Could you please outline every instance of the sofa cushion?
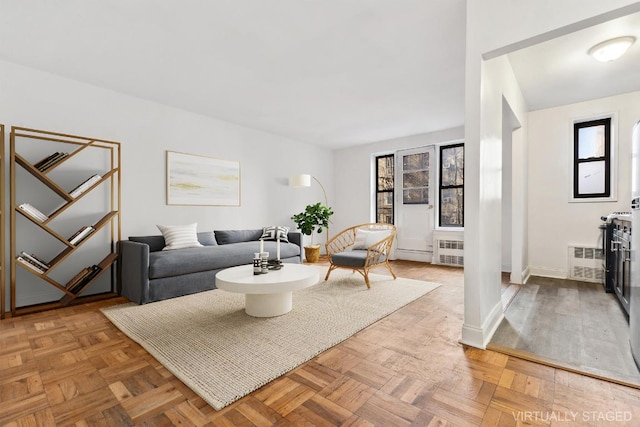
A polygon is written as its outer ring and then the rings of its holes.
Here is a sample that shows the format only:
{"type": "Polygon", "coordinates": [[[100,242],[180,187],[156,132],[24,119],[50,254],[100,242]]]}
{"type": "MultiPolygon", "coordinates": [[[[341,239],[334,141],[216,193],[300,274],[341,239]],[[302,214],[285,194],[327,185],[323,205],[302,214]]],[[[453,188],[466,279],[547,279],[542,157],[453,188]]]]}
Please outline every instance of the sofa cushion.
{"type": "MultiPolygon", "coordinates": [[[[149,251],[152,252],[161,251],[165,246],[165,241],[163,235],[155,235],[151,236],[130,236],[128,240],[132,241],[147,244],[149,247],[149,251]]],[[[213,231],[207,231],[205,232],[198,232],[197,234],[198,240],[202,245],[207,246],[212,246],[217,244],[213,231]]]]}
{"type": "Polygon", "coordinates": [[[202,245],[207,246],[212,246],[217,245],[217,244],[213,231],[208,231],[204,232],[198,232],[197,234],[198,240],[202,245]]]}
{"type": "Polygon", "coordinates": [[[178,225],[156,225],[161,232],[165,240],[166,245],[162,250],[172,250],[196,247],[202,247],[203,245],[199,243],[197,236],[197,223],[190,223],[192,224],[178,225]]]}
{"type": "MultiPolygon", "coordinates": [[[[254,241],[214,246],[208,246],[196,248],[188,248],[170,251],[157,251],[149,254],[149,279],[175,276],[204,271],[220,269],[234,266],[252,263],[255,252],[259,252],[259,241],[254,241]]],[[[300,256],[300,247],[292,243],[281,243],[281,259],[300,256]]],[[[275,259],[276,251],[276,242],[264,242],[264,250],[270,253],[269,259],[275,259]]]]}
{"type": "Polygon", "coordinates": [[[246,230],[214,230],[216,242],[220,245],[224,245],[234,243],[253,241],[258,241],[262,234],[262,229],[250,229],[246,230]]]}
{"type": "Polygon", "coordinates": [[[161,251],[165,247],[165,243],[163,235],[154,235],[152,236],[130,236],[128,240],[149,245],[149,251],[152,252],[161,251]]]}

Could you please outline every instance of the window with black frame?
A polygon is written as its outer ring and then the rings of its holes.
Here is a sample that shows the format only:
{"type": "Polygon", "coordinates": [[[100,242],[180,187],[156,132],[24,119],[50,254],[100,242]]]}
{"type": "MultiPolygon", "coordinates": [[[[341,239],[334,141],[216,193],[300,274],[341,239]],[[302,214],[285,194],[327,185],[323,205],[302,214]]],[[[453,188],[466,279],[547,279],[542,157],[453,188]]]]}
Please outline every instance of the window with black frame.
{"type": "Polygon", "coordinates": [[[579,199],[611,197],[611,117],[601,119],[574,123],[574,159],[573,182],[573,198],[579,199]]]}
{"type": "Polygon", "coordinates": [[[440,168],[439,191],[439,225],[442,227],[464,227],[464,144],[460,144],[440,146],[440,168]]]}
{"type": "Polygon", "coordinates": [[[394,154],[387,154],[389,155],[377,156],[375,160],[376,162],[376,222],[394,224],[394,154]]]}

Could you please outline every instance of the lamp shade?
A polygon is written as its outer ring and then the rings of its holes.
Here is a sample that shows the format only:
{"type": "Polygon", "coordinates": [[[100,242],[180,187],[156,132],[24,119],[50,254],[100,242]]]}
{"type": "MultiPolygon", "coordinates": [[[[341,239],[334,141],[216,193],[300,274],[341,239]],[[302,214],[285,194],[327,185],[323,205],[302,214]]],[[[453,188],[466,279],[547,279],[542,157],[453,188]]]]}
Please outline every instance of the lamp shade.
{"type": "Polygon", "coordinates": [[[310,187],[311,185],[311,175],[305,174],[302,174],[298,175],[294,175],[290,177],[289,182],[289,186],[294,187],[310,187]]]}

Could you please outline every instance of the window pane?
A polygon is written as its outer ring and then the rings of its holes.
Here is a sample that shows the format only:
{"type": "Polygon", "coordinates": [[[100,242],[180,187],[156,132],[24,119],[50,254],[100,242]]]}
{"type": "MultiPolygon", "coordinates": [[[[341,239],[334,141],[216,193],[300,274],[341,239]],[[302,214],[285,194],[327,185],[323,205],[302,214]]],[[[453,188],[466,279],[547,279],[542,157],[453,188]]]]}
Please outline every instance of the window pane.
{"type": "Polygon", "coordinates": [[[578,194],[603,194],[605,191],[605,161],[591,161],[593,162],[578,163],[578,194]]]}
{"type": "Polygon", "coordinates": [[[458,147],[446,148],[442,149],[441,168],[442,166],[442,179],[441,186],[446,186],[463,185],[464,179],[464,148],[460,146],[458,147]]]}
{"type": "Polygon", "coordinates": [[[402,173],[403,179],[402,185],[403,191],[403,204],[428,204],[429,178],[429,152],[412,154],[403,156],[403,169],[402,173]]]}
{"type": "Polygon", "coordinates": [[[424,170],[429,168],[429,153],[428,152],[424,153],[420,153],[407,155],[403,156],[403,171],[409,171],[424,170]]]}
{"type": "Polygon", "coordinates": [[[428,188],[414,188],[412,189],[407,189],[403,190],[403,204],[429,204],[428,193],[428,188]]]}
{"type": "Polygon", "coordinates": [[[429,175],[428,171],[419,171],[415,172],[403,172],[403,188],[428,187],[429,185],[429,175]]]}
{"type": "Polygon", "coordinates": [[[441,189],[440,222],[441,226],[463,226],[463,188],[452,188],[448,189],[441,189]]]}
{"type": "Polygon", "coordinates": [[[394,185],[394,168],[393,166],[394,160],[393,156],[387,156],[383,157],[378,157],[377,160],[378,184],[377,182],[378,191],[392,190],[394,185]]]}
{"type": "Polygon", "coordinates": [[[376,188],[376,195],[375,218],[376,222],[393,224],[394,220],[394,172],[395,156],[391,154],[377,157],[375,165],[377,177],[376,188]]]}
{"type": "Polygon", "coordinates": [[[377,218],[377,222],[393,224],[393,192],[388,192],[386,193],[377,193],[377,210],[376,214],[377,218]]]}
{"type": "Polygon", "coordinates": [[[578,130],[578,159],[586,159],[594,157],[605,157],[605,125],[599,125],[597,126],[583,127],[578,130]]]}

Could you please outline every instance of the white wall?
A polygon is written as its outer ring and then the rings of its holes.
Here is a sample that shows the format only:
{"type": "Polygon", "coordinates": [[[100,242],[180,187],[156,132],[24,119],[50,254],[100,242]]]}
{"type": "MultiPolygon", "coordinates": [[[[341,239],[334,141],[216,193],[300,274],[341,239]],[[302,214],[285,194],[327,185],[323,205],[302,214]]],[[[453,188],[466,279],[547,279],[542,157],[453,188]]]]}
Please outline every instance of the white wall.
{"type": "Polygon", "coordinates": [[[512,132],[512,112],[506,102],[503,99],[502,146],[502,179],[501,183],[502,187],[501,207],[502,237],[502,246],[501,250],[502,254],[501,267],[502,272],[512,272],[512,242],[513,238],[512,227],[512,205],[513,201],[512,192],[512,179],[513,181],[512,160],[513,152],[512,147],[513,143],[512,132]]]}
{"type": "Polygon", "coordinates": [[[616,211],[630,211],[631,178],[631,132],[634,125],[640,118],[640,91],[616,96],[553,108],[529,112],[529,163],[530,181],[529,200],[530,268],[531,274],[564,278],[568,276],[568,245],[594,246],[598,243],[600,216],[616,211]],[[584,120],[604,114],[615,114],[613,132],[614,155],[614,166],[617,170],[617,202],[569,202],[572,186],[573,138],[573,121],[584,120]]]}
{"type": "MultiPolygon", "coordinates": [[[[501,291],[502,251],[502,225],[503,203],[502,197],[503,163],[503,124],[506,119],[512,125],[514,115],[517,122],[526,130],[526,107],[525,102],[508,60],[503,56],[481,63],[482,81],[481,99],[483,109],[475,121],[466,120],[465,139],[473,138],[465,148],[465,320],[462,333],[462,342],[483,348],[502,318],[501,291]],[[503,111],[506,105],[511,111],[503,111]]],[[[510,158],[505,159],[512,171],[520,170],[525,163],[526,139],[512,138],[512,144],[517,141],[521,146],[517,148],[511,146],[510,158]]],[[[511,205],[511,224],[520,222],[525,211],[522,206],[514,205],[515,201],[522,204],[524,200],[509,197],[503,202],[511,205]]],[[[526,237],[520,230],[512,229],[512,249],[526,245],[526,237]]],[[[511,182],[511,194],[517,194],[527,186],[526,179],[511,182]]]]}
{"type": "Polygon", "coordinates": [[[336,232],[348,227],[374,220],[371,209],[372,198],[371,194],[376,190],[373,185],[372,166],[372,156],[389,153],[399,150],[419,147],[451,141],[463,140],[464,131],[462,127],[458,127],[437,132],[416,135],[346,148],[334,151],[334,157],[335,181],[337,188],[334,206],[335,215],[332,221],[332,229],[336,232]]]}
{"type": "MultiPolygon", "coordinates": [[[[303,210],[306,204],[324,200],[319,187],[297,189],[288,187],[288,177],[293,174],[311,173],[322,182],[331,201],[333,197],[333,172],[331,151],[264,132],[157,104],[10,63],[0,61],[0,121],[9,127],[13,125],[120,141],[122,145],[122,228],[123,238],[133,235],[160,234],[154,224],[179,224],[197,222],[199,231],[217,229],[258,228],[272,224],[295,226],[290,216],[303,210]],[[177,151],[241,161],[241,207],[187,206],[169,206],[165,204],[165,150],[177,151]]],[[[45,293],[56,289],[44,284],[45,293]]]]}
{"type": "MultiPolygon", "coordinates": [[[[524,46],[571,32],[584,25],[591,25],[630,13],[640,7],[640,3],[627,0],[614,0],[607,2],[596,0],[544,0],[533,2],[515,2],[511,0],[479,0],[467,2],[465,85],[465,161],[466,165],[465,194],[465,319],[461,341],[472,346],[484,348],[500,320],[500,303],[495,291],[500,269],[499,258],[491,254],[500,253],[500,240],[496,241],[495,235],[500,235],[500,210],[494,207],[501,204],[495,200],[497,183],[494,175],[495,157],[500,155],[501,108],[497,106],[499,96],[504,95],[524,129],[526,105],[513,106],[521,96],[509,67],[504,64],[489,65],[482,57],[496,57],[497,52],[505,53],[515,49],[514,45],[524,46]],[[623,6],[627,9],[606,13],[623,6]]],[[[519,223],[526,215],[525,209],[520,215],[514,211],[513,220],[519,223]]],[[[526,137],[519,130],[516,138],[526,146],[526,137]]],[[[514,151],[514,159],[520,152],[514,151]]],[[[518,194],[515,186],[512,194],[518,194]]],[[[518,166],[514,163],[514,172],[518,166]]]]}

